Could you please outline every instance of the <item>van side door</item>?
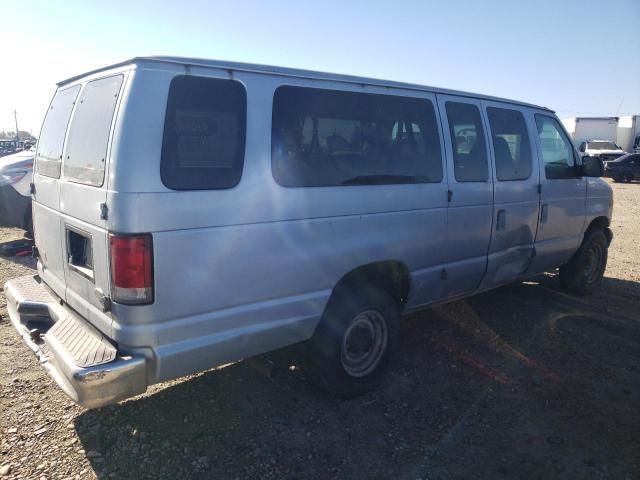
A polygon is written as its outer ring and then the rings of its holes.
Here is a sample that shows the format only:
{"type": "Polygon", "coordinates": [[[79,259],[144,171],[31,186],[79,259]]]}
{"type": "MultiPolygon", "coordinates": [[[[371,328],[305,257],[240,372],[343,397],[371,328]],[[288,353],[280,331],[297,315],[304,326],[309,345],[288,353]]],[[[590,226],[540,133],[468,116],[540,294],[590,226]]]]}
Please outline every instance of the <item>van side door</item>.
{"type": "Polygon", "coordinates": [[[437,95],[439,109],[446,141],[445,146],[447,161],[448,193],[446,264],[443,274],[447,281],[447,296],[451,297],[460,295],[478,288],[486,270],[493,211],[493,185],[488,156],[487,136],[481,113],[481,105],[479,100],[463,97],[444,95],[437,95]]]}
{"type": "Polygon", "coordinates": [[[541,200],[540,215],[535,245],[536,255],[530,268],[531,272],[541,272],[556,268],[569,260],[580,244],[584,227],[586,210],[586,194],[587,184],[585,178],[580,176],[579,165],[579,155],[559,120],[552,113],[540,112],[533,115],[536,128],[536,144],[540,170],[541,200]]]}
{"type": "Polygon", "coordinates": [[[483,112],[487,121],[487,129],[490,135],[490,150],[493,158],[494,192],[493,223],[488,259],[488,267],[481,288],[489,288],[508,282],[521,276],[526,273],[535,254],[534,243],[538,221],[539,203],[539,171],[534,159],[531,125],[527,122],[524,108],[502,103],[483,101],[483,112]]]}

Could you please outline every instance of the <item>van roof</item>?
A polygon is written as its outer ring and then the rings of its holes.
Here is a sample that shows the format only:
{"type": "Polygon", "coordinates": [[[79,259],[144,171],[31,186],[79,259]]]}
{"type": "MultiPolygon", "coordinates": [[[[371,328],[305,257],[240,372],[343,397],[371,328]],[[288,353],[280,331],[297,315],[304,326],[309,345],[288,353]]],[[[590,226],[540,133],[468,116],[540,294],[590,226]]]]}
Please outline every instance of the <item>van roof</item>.
{"type": "Polygon", "coordinates": [[[187,66],[197,66],[222,69],[232,71],[250,72],[281,76],[324,80],[354,84],[389,87],[463,96],[493,101],[497,101],[551,111],[549,108],[524,102],[486,95],[409,83],[347,75],[283,67],[218,60],[170,56],[146,56],[137,57],[121,62],[103,67],[69,78],[58,83],[58,86],[63,86],[89,75],[124,66],[152,62],[175,64],[187,66]]]}

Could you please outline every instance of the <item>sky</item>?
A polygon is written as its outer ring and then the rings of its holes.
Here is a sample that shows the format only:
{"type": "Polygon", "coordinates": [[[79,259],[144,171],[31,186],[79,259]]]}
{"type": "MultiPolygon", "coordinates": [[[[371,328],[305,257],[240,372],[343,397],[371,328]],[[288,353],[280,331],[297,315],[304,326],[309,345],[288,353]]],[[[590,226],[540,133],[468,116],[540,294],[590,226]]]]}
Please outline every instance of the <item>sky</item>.
{"type": "Polygon", "coordinates": [[[177,55],[276,65],[395,80],[493,95],[539,104],[555,110],[560,117],[640,114],[640,0],[485,0],[428,1],[424,0],[344,0],[216,1],[212,0],[148,1],[126,0],[93,1],[1,0],[0,37],[4,60],[0,69],[0,130],[15,130],[13,112],[17,109],[19,128],[37,135],[57,82],[80,73],[138,55],[177,55]]]}

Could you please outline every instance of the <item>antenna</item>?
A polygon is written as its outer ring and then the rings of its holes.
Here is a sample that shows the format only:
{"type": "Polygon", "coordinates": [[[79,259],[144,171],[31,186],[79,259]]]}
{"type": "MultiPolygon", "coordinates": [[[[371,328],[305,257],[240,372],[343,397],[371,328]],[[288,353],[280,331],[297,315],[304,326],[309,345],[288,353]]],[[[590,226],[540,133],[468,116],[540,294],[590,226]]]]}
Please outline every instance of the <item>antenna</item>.
{"type": "Polygon", "coordinates": [[[623,96],[620,102],[616,111],[615,117],[616,116],[618,116],[618,114],[622,105],[624,101],[624,97],[623,96]]]}
{"type": "Polygon", "coordinates": [[[19,134],[17,116],[17,112],[14,108],[14,114],[16,133],[16,141],[19,142],[19,134]]]}

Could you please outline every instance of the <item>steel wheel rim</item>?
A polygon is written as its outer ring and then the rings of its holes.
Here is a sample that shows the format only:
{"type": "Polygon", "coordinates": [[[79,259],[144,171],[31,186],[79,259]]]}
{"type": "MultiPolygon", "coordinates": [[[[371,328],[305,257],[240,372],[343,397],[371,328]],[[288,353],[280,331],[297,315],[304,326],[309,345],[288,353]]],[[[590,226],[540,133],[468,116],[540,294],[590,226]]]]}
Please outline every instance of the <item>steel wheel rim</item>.
{"type": "Polygon", "coordinates": [[[387,348],[388,338],[387,326],[383,316],[379,311],[369,310],[360,313],[353,319],[343,336],[341,351],[341,364],[346,373],[354,377],[362,377],[373,371],[379,364],[387,348]]]}
{"type": "Polygon", "coordinates": [[[602,250],[600,245],[594,243],[587,251],[585,257],[584,270],[584,274],[588,283],[590,284],[596,281],[598,277],[600,272],[600,268],[602,261],[602,250]]]}

